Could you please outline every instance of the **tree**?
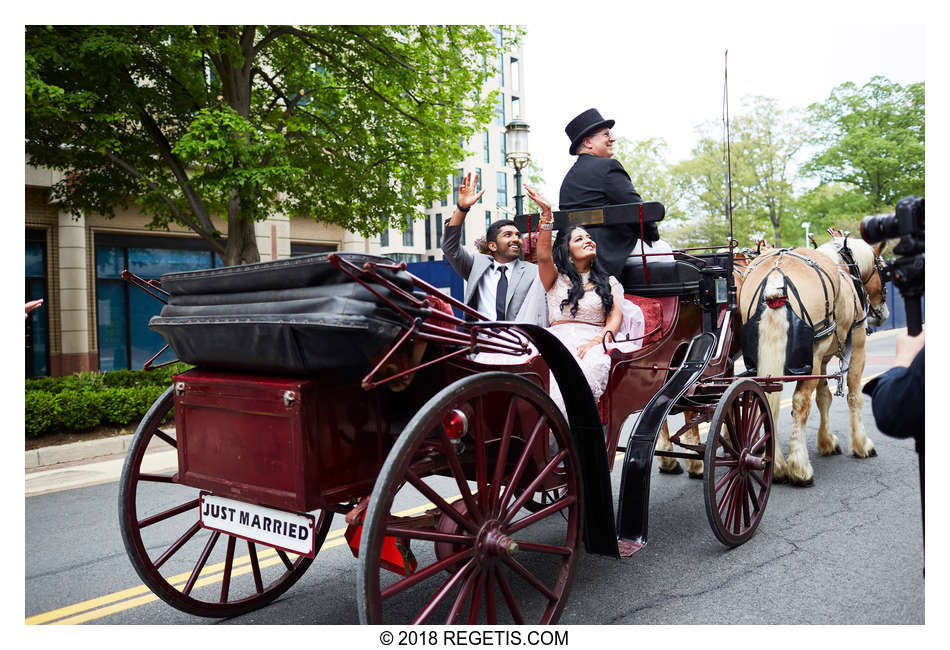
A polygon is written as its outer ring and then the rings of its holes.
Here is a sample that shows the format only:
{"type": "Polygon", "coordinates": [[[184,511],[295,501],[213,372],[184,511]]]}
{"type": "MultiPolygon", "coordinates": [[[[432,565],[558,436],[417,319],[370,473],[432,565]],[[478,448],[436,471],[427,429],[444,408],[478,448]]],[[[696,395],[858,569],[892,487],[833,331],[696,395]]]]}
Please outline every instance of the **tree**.
{"type": "Polygon", "coordinates": [[[924,195],[925,100],[923,82],[904,87],[881,76],[876,76],[860,88],[851,81],[833,88],[828,100],[809,106],[809,120],[816,133],[816,145],[821,149],[803,167],[804,172],[814,175],[823,184],[844,184],[852,191],[835,193],[837,200],[829,203],[827,194],[821,195],[825,200],[820,202],[827,211],[843,215],[856,208],[866,213],[892,211],[897,200],[909,194],[924,195]]]}
{"type": "Polygon", "coordinates": [[[803,144],[800,121],[795,111],[782,111],[774,99],[752,96],[744,99],[742,113],[732,118],[727,151],[722,125],[710,122],[700,126],[700,138],[692,153],[692,158],[677,164],[671,171],[687,205],[690,219],[679,235],[689,244],[702,245],[727,240],[729,235],[728,213],[731,205],[733,236],[742,245],[750,245],[755,235],[765,236],[778,246],[789,231],[794,231],[798,224],[788,222],[794,220],[795,198],[793,180],[795,176],[793,160],[803,144]],[[727,173],[731,168],[731,184],[727,173]]]}
{"type": "Polygon", "coordinates": [[[680,206],[682,202],[679,190],[675,185],[667,159],[668,151],[666,141],[662,138],[655,138],[634,142],[622,137],[617,140],[617,151],[614,157],[621,163],[630,176],[634,187],[645,201],[656,201],[662,203],[666,210],[665,224],[672,225],[684,219],[685,215],[680,206]]]}
{"type": "Polygon", "coordinates": [[[28,26],[26,32],[26,150],[32,164],[66,172],[64,180],[52,187],[52,199],[66,210],[114,215],[115,208],[135,203],[153,218],[152,227],[165,227],[174,221],[194,230],[230,265],[259,260],[253,224],[273,213],[313,217],[368,235],[414,218],[417,207],[448,193],[446,180],[464,154],[462,145],[493,116],[494,94],[482,97],[482,83],[495,71],[483,62],[497,60],[499,45],[490,28],[481,26],[323,26],[28,26]]]}
{"type": "Polygon", "coordinates": [[[738,145],[738,160],[742,162],[736,169],[741,174],[734,177],[746,191],[752,226],[757,228],[767,224],[771,227],[771,244],[781,247],[783,239],[783,224],[791,215],[795,204],[793,183],[794,173],[793,162],[804,141],[801,135],[801,121],[796,112],[782,110],[775,99],[763,97],[749,97],[744,102],[747,112],[737,118],[732,130],[738,145]]]}

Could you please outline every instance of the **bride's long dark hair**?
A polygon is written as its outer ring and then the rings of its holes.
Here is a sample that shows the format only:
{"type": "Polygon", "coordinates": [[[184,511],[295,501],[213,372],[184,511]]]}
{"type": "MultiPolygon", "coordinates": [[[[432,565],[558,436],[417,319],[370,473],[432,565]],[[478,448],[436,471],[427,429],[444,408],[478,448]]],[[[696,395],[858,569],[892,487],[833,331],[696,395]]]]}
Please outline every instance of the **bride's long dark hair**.
{"type": "MultiPolygon", "coordinates": [[[[571,236],[574,230],[580,229],[588,232],[579,226],[567,229],[560,230],[553,244],[552,257],[558,272],[566,275],[572,283],[567,299],[563,300],[560,306],[562,311],[567,305],[571,305],[571,318],[575,317],[578,310],[578,303],[584,294],[583,284],[579,273],[571,260],[569,248],[571,236]]],[[[589,279],[595,286],[595,291],[602,301],[605,315],[609,315],[613,306],[613,298],[610,290],[609,275],[600,266],[596,257],[591,262],[589,279]]]]}

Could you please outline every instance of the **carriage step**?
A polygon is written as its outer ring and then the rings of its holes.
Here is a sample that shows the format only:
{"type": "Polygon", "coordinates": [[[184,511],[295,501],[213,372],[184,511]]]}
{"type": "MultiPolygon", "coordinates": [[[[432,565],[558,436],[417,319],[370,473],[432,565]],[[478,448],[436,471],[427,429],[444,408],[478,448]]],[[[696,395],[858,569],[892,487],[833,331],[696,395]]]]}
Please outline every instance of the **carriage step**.
{"type": "Polygon", "coordinates": [[[628,541],[620,539],[618,542],[618,550],[621,558],[632,556],[636,552],[640,550],[644,547],[643,543],[628,541]]]}

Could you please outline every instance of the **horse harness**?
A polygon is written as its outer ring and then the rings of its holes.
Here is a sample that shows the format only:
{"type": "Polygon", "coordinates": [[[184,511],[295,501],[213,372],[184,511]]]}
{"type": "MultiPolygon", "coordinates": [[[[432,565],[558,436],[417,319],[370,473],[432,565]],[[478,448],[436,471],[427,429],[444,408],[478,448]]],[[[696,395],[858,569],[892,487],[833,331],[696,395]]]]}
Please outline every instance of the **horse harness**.
{"type": "Polygon", "coordinates": [[[802,316],[813,332],[813,340],[818,341],[835,332],[837,325],[834,315],[833,305],[829,295],[829,289],[833,287],[833,280],[826,270],[812,259],[797,253],[790,249],[783,248],[760,256],[755,260],[755,267],[771,257],[775,257],[775,264],[772,270],[765,275],[753,294],[753,299],[749,304],[749,313],[747,313],[747,322],[753,318],[752,309],[760,310],[765,301],[761,298],[770,275],[776,271],[783,277],[785,288],[785,294],[787,299],[789,289],[797,302],[802,316]],[[825,310],[824,319],[817,324],[813,323],[810,316],[805,308],[797,289],[780,266],[782,260],[785,255],[803,262],[817,274],[824,294],[825,310]]]}
{"type": "MultiPolygon", "coordinates": [[[[879,309],[871,306],[870,297],[865,285],[869,282],[874,273],[878,273],[881,284],[882,300],[886,300],[886,269],[885,264],[876,254],[873,259],[873,267],[867,278],[863,278],[853,255],[853,251],[848,246],[848,235],[844,235],[842,244],[835,241],[828,242],[834,246],[845,265],[861,304],[856,306],[863,316],[852,325],[852,330],[865,323],[870,312],[879,321],[883,320],[882,314],[879,309]]],[[[870,327],[866,326],[866,330],[870,333],[870,327]]]]}
{"type": "MultiPolygon", "coordinates": [[[[754,265],[762,264],[769,258],[775,258],[775,265],[765,276],[756,288],[743,326],[740,331],[741,345],[748,372],[755,373],[758,365],[758,322],[766,308],[785,308],[788,325],[784,371],[788,375],[812,375],[813,351],[815,343],[833,334],[836,342],[836,356],[842,359],[843,368],[850,358],[851,339],[850,332],[844,343],[839,339],[834,311],[834,281],[831,275],[814,260],[788,249],[779,249],[756,258],[754,265]],[[805,307],[798,290],[781,267],[782,259],[787,256],[799,260],[816,273],[824,294],[825,312],[824,317],[818,324],[814,323],[805,307]],[[783,298],[766,301],[763,294],[769,278],[776,271],[784,278],[783,298]],[[798,316],[788,303],[789,295],[797,300],[802,317],[798,316]]],[[[838,394],[841,394],[841,376],[839,375],[838,394]]]]}

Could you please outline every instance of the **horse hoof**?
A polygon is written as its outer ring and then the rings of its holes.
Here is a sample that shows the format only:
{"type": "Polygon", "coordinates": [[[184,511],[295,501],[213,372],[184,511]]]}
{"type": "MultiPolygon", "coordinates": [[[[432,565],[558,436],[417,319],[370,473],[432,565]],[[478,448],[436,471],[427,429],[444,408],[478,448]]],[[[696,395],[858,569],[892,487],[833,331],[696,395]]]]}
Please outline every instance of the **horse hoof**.
{"type": "Polygon", "coordinates": [[[813,477],[806,480],[795,480],[789,481],[796,487],[812,487],[814,483],[813,477]]]}
{"type": "Polygon", "coordinates": [[[775,484],[784,484],[789,482],[787,478],[788,477],[783,476],[781,477],[775,476],[773,475],[772,483],[775,484]]]}
{"type": "Polygon", "coordinates": [[[696,473],[692,472],[689,472],[689,478],[692,479],[703,480],[704,476],[703,472],[696,473]]]}
{"type": "Polygon", "coordinates": [[[659,473],[674,475],[683,473],[683,469],[678,463],[670,468],[664,468],[661,464],[659,467],[659,473]]]}
{"type": "Polygon", "coordinates": [[[840,444],[836,444],[834,449],[832,453],[832,455],[840,455],[842,454],[842,450],[840,444]]]}
{"type": "Polygon", "coordinates": [[[865,458],[876,457],[878,455],[876,449],[872,448],[868,454],[864,458],[860,456],[856,453],[851,454],[856,458],[862,459],[865,458]]]}

